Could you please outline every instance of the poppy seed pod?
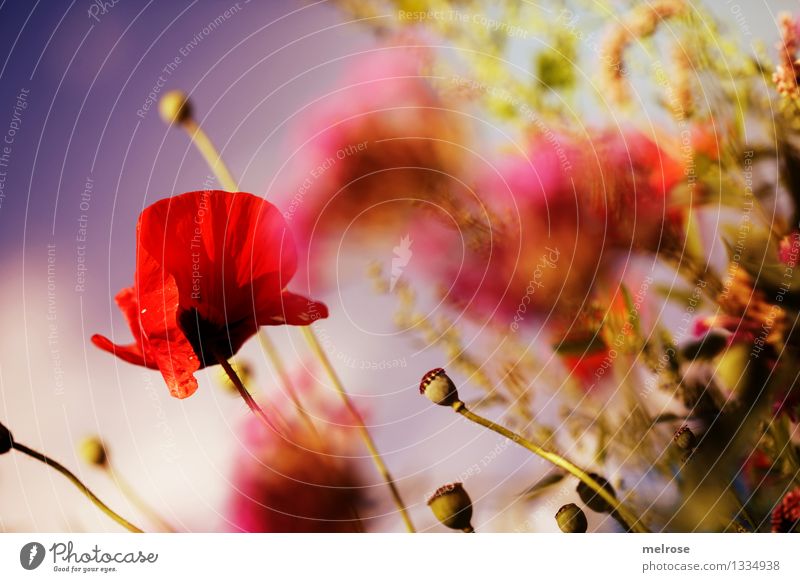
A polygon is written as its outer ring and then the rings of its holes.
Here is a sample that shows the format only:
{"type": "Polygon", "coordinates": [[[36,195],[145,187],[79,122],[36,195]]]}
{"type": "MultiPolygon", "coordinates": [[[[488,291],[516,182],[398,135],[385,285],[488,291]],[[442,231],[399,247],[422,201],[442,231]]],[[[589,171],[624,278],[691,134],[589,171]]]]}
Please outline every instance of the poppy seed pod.
{"type": "Polygon", "coordinates": [[[474,531],[471,524],[472,510],[471,499],[463,487],[462,483],[452,483],[440,487],[429,499],[427,503],[435,516],[441,523],[449,528],[469,532],[474,531]]]}
{"type": "Polygon", "coordinates": [[[458,393],[456,387],[443,368],[437,368],[430,371],[423,376],[420,385],[420,393],[436,404],[444,406],[450,406],[459,400],[458,393]]]}
{"type": "MultiPolygon", "coordinates": [[[[596,491],[581,481],[577,486],[576,490],[582,502],[588,507],[594,511],[600,513],[610,513],[613,509],[596,491]]],[[[613,496],[616,496],[614,489],[606,479],[594,473],[589,473],[589,476],[613,496]]]]}
{"type": "Polygon", "coordinates": [[[164,122],[168,124],[182,124],[192,118],[193,114],[192,106],[187,95],[183,92],[179,90],[173,90],[165,94],[160,100],[158,105],[159,113],[164,122]]]}
{"type": "Polygon", "coordinates": [[[555,518],[561,531],[565,533],[586,533],[588,526],[588,522],[585,514],[574,502],[561,507],[556,513],[555,518]]]}
{"type": "Polygon", "coordinates": [[[108,455],[104,443],[97,437],[87,437],[80,442],[79,445],[78,450],[81,457],[84,461],[90,464],[101,467],[106,465],[108,461],[108,455]]]}
{"type": "Polygon", "coordinates": [[[677,447],[682,450],[691,452],[697,447],[697,438],[688,426],[684,425],[675,434],[673,439],[677,447]]]}
{"type": "Polygon", "coordinates": [[[1,422],[0,425],[0,455],[9,452],[13,447],[13,438],[9,429],[4,426],[1,422]]]}

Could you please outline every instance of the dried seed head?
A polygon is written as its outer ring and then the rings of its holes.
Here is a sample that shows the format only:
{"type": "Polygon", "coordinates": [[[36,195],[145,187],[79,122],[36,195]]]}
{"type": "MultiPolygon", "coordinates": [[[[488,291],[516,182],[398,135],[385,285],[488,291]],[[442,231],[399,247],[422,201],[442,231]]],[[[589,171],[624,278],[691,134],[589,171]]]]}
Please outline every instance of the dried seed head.
{"type": "Polygon", "coordinates": [[[437,368],[430,371],[423,376],[420,385],[420,393],[436,404],[444,406],[450,406],[459,400],[458,393],[456,387],[443,368],[437,368]]]}
{"type": "Polygon", "coordinates": [[[565,533],[586,533],[588,526],[588,522],[585,514],[574,502],[561,507],[556,514],[555,518],[561,531],[565,533]]]}
{"type": "Polygon", "coordinates": [[[697,438],[688,426],[684,424],[675,434],[673,439],[677,447],[684,451],[693,451],[697,445],[697,438]]]}
{"type": "Polygon", "coordinates": [[[453,483],[442,486],[426,501],[436,518],[444,525],[450,528],[469,532],[474,531],[471,524],[472,512],[471,499],[463,487],[462,483],[453,483]]]}

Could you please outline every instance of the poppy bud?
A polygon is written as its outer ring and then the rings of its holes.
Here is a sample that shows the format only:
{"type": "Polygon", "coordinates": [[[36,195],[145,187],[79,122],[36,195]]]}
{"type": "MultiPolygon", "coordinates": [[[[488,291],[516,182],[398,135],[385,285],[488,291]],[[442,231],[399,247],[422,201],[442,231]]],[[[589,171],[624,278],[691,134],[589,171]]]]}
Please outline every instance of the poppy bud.
{"type": "Polygon", "coordinates": [[[471,525],[472,509],[472,504],[469,496],[463,487],[462,483],[452,483],[440,487],[429,499],[427,503],[438,520],[444,525],[450,528],[470,532],[474,531],[471,525]]]}
{"type": "Polygon", "coordinates": [[[80,455],[84,461],[90,464],[101,467],[105,466],[108,461],[108,455],[104,443],[97,437],[87,437],[80,442],[78,449],[80,455]]]}
{"type": "Polygon", "coordinates": [[[0,455],[9,452],[13,447],[13,437],[7,427],[0,422],[0,455]]]}
{"type": "MultiPolygon", "coordinates": [[[[591,488],[582,481],[580,481],[576,490],[582,502],[588,507],[594,511],[600,513],[610,513],[613,509],[595,490],[591,488]]],[[[594,473],[589,473],[589,476],[595,481],[604,489],[608,491],[612,496],[616,496],[614,489],[606,479],[594,473]]]]}
{"type": "Polygon", "coordinates": [[[459,400],[456,387],[443,368],[437,368],[430,371],[423,376],[420,385],[420,393],[436,404],[444,406],[450,406],[459,400]]]}
{"type": "Polygon", "coordinates": [[[586,533],[588,526],[588,522],[585,514],[574,502],[561,507],[556,513],[555,518],[561,531],[565,533],[586,533]]]}
{"type": "Polygon", "coordinates": [[[673,439],[677,447],[682,450],[691,452],[697,447],[697,438],[688,426],[684,425],[675,434],[673,439]]]}
{"type": "Polygon", "coordinates": [[[164,122],[168,124],[181,124],[192,118],[193,114],[192,106],[187,95],[183,92],[178,90],[173,90],[165,94],[160,100],[158,105],[159,113],[164,122]]]}

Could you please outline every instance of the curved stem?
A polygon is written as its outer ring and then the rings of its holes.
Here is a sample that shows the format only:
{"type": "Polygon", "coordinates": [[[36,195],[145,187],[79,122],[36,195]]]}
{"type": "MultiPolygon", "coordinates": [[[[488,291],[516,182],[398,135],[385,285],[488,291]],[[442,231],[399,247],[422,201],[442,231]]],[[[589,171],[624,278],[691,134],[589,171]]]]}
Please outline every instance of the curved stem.
{"type": "Polygon", "coordinates": [[[544,448],[526,439],[520,435],[506,428],[470,411],[462,401],[456,401],[452,406],[455,411],[469,420],[487,428],[507,438],[553,464],[565,470],[583,482],[612,507],[614,511],[625,523],[631,530],[640,533],[648,533],[649,531],[635,514],[629,510],[613,495],[585,471],[563,457],[544,448]]]}
{"type": "Polygon", "coordinates": [[[223,357],[217,357],[218,361],[241,396],[250,409],[269,429],[279,434],[282,434],[273,423],[265,412],[258,404],[246,388],[241,380],[227,359],[223,357]]]}
{"type": "Polygon", "coordinates": [[[262,330],[259,331],[258,337],[265,352],[271,361],[281,382],[285,388],[291,401],[313,435],[320,436],[312,419],[302,404],[290,378],[277,351],[277,348],[268,334],[262,330]]]}
{"type": "Polygon", "coordinates": [[[169,533],[175,533],[176,530],[154,509],[141,497],[137,494],[135,490],[110,464],[106,464],[104,468],[109,477],[129,500],[136,507],[153,522],[158,525],[161,529],[169,533]]]}
{"type": "Polygon", "coordinates": [[[236,183],[221,156],[208,136],[199,124],[193,119],[188,119],[182,123],[183,127],[219,181],[223,188],[231,192],[239,191],[236,183]]]}
{"type": "MultiPolygon", "coordinates": [[[[358,410],[351,401],[336,373],[313,332],[306,325],[303,329],[313,350],[330,377],[346,406],[358,423],[360,432],[378,470],[390,488],[395,503],[407,528],[411,533],[415,530],[391,475],[379,454],[358,410]]],[[[238,191],[238,186],[213,143],[197,122],[193,119],[188,119],[181,124],[223,187],[231,191],[238,191]]],[[[276,430],[267,417],[244,387],[227,361],[219,361],[236,387],[251,409],[255,413],[274,430],[276,430]]],[[[280,372],[284,369],[276,350],[265,349],[278,373],[284,380],[284,384],[293,401],[297,397],[291,385],[285,381],[288,376],[280,372]]],[[[269,338],[265,346],[270,345],[269,338]]],[[[262,338],[266,337],[262,331],[262,338]]]]}
{"type": "Polygon", "coordinates": [[[371,436],[359,411],[350,398],[345,388],[318,339],[309,325],[301,328],[310,347],[323,366],[331,381],[346,407],[357,423],[357,427],[377,469],[390,489],[393,500],[399,511],[408,531],[412,533],[416,531],[406,509],[398,489],[371,436]]]}
{"type": "Polygon", "coordinates": [[[103,502],[74,474],[65,467],[56,461],[45,455],[14,441],[12,446],[16,450],[33,458],[53,468],[64,476],[69,480],[96,506],[117,523],[134,533],[143,533],[143,531],[129,522],[111,509],[103,502]]]}

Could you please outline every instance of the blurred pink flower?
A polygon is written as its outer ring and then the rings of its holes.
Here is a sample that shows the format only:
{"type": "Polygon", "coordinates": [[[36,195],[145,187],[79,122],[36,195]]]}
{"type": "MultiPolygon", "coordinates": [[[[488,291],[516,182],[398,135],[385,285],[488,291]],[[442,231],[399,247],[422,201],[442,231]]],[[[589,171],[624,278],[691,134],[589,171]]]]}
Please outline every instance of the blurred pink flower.
{"type": "Polygon", "coordinates": [[[799,261],[800,247],[800,231],[794,230],[783,238],[779,243],[778,256],[780,261],[784,264],[793,268],[797,267],[799,261]]]}
{"type": "Polygon", "coordinates": [[[782,500],[774,510],[772,516],[771,524],[772,526],[771,531],[774,533],[789,533],[796,530],[800,524],[800,487],[798,487],[787,493],[782,500]]]}
{"type": "Polygon", "coordinates": [[[450,192],[459,187],[453,176],[460,176],[461,144],[466,138],[460,114],[447,108],[425,75],[424,69],[428,54],[424,49],[395,46],[389,46],[358,57],[341,83],[342,87],[311,107],[296,131],[296,142],[303,155],[298,156],[292,177],[292,194],[285,215],[294,232],[301,251],[306,254],[313,283],[328,283],[341,239],[346,236],[349,243],[356,245],[375,235],[396,236],[385,231],[392,225],[402,224],[420,207],[426,208],[440,193],[450,192]]]}
{"type": "Polygon", "coordinates": [[[443,268],[437,262],[437,270],[450,286],[449,299],[475,315],[501,319],[515,327],[533,313],[545,313],[557,307],[559,316],[574,317],[589,298],[594,285],[611,270],[605,268],[611,260],[631,252],[652,251],[666,244],[672,244],[678,235],[681,214],[670,207],[669,194],[684,176],[681,164],[665,153],[654,141],[635,131],[620,133],[606,131],[583,141],[553,133],[531,140],[524,155],[506,155],[497,161],[490,172],[478,179],[477,190],[500,220],[494,220],[484,244],[474,249],[458,248],[463,238],[459,232],[443,235],[431,245],[438,249],[437,259],[465,256],[462,262],[452,261],[443,268]]]}
{"type": "Polygon", "coordinates": [[[335,411],[322,419],[321,414],[311,412],[317,430],[312,430],[293,408],[281,413],[289,426],[282,435],[271,431],[254,417],[249,417],[243,428],[242,440],[244,445],[235,462],[233,485],[228,504],[228,519],[231,531],[248,532],[361,532],[358,510],[364,503],[363,486],[354,456],[359,437],[347,427],[348,417],[337,404],[319,402],[319,397],[308,384],[312,376],[304,369],[303,374],[296,376],[295,387],[301,391],[303,403],[313,409],[322,408],[335,411]]]}

